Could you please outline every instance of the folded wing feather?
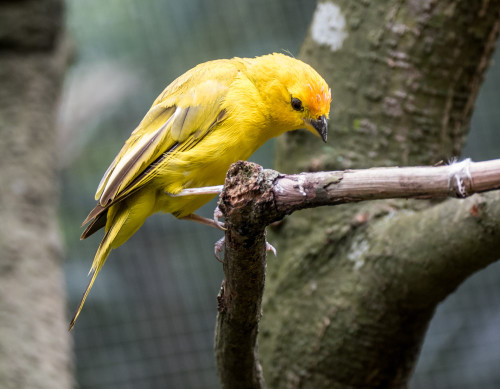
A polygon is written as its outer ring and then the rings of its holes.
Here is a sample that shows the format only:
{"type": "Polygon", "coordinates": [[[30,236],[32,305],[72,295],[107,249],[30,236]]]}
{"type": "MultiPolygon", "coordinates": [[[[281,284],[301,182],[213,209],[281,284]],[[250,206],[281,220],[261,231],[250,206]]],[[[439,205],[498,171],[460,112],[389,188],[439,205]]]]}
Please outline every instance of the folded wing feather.
{"type": "Polygon", "coordinates": [[[111,205],[127,196],[149,181],[149,176],[154,174],[154,162],[162,158],[165,153],[172,154],[190,149],[196,140],[203,138],[214,125],[225,119],[226,112],[223,108],[223,100],[230,84],[224,80],[207,80],[189,89],[168,95],[164,100],[153,105],[137,128],[136,128],[102,178],[96,193],[96,198],[99,202],[100,207],[98,212],[91,213],[86,221],[90,221],[101,214],[111,205]]]}

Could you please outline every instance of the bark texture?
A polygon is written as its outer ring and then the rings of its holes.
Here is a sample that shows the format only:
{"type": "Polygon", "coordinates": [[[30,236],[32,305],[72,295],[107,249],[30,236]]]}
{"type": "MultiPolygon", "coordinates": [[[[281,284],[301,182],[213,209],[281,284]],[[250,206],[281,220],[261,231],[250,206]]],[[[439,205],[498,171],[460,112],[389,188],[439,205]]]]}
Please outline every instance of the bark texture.
{"type": "MultiPolygon", "coordinates": [[[[437,305],[468,276],[495,260],[500,246],[500,226],[497,221],[499,194],[491,193],[464,200],[449,200],[440,204],[423,201],[390,200],[314,209],[296,213],[279,225],[270,240],[278,248],[278,260],[269,264],[259,341],[264,375],[270,388],[405,388],[417,358],[425,331],[437,305]]],[[[340,170],[372,166],[429,165],[458,155],[464,142],[476,97],[498,38],[500,1],[394,1],[373,2],[338,0],[335,4],[346,23],[337,22],[336,28],[346,37],[339,49],[319,43],[313,25],[299,56],[318,70],[332,87],[333,97],[329,144],[324,146],[304,132],[289,133],[278,141],[277,169],[285,173],[326,170],[340,170]]],[[[323,7],[330,2],[320,2],[318,8],[323,7]]]]}
{"type": "Polygon", "coordinates": [[[60,44],[63,22],[63,2],[58,0],[8,1],[0,4],[0,162],[0,209],[2,216],[0,231],[0,386],[5,389],[32,388],[66,389],[73,386],[70,338],[66,328],[64,283],[61,263],[62,257],[56,210],[58,201],[55,116],[57,100],[65,69],[65,56],[60,44]]]}
{"type": "Polygon", "coordinates": [[[258,198],[262,193],[262,188],[271,188],[274,176],[264,178],[260,166],[240,161],[231,166],[228,172],[224,190],[220,197],[219,206],[224,215],[226,230],[224,243],[225,251],[223,267],[225,276],[218,299],[218,313],[216,327],[215,350],[218,372],[222,388],[261,389],[266,388],[258,356],[257,338],[261,311],[262,296],[264,290],[266,266],[266,252],[265,229],[268,219],[266,218],[268,198],[258,198]]]}
{"type": "MultiPolygon", "coordinates": [[[[467,197],[479,192],[497,189],[500,184],[500,160],[496,160],[474,163],[469,160],[446,166],[432,167],[387,168],[282,175],[274,170],[264,169],[255,163],[240,161],[230,167],[218,205],[225,218],[225,252],[223,267],[225,276],[218,299],[218,312],[215,342],[218,372],[223,388],[264,388],[265,384],[259,359],[257,341],[266,273],[266,252],[265,227],[300,209],[377,199],[398,198],[442,198],[446,196],[467,197]]],[[[481,197],[458,205],[449,201],[433,208],[431,215],[421,211],[416,218],[405,215],[404,222],[395,221],[391,224],[378,226],[384,232],[379,236],[376,231],[370,237],[371,250],[366,246],[352,259],[358,269],[374,256],[384,256],[388,251],[377,252],[378,244],[385,249],[385,235],[398,235],[404,245],[394,244],[392,249],[410,254],[412,261],[424,262],[422,242],[432,242],[437,248],[446,245],[450,235],[458,239],[450,249],[451,255],[436,263],[433,276],[438,282],[428,282],[423,289],[418,283],[412,285],[413,279],[420,280],[426,275],[406,264],[408,272],[399,277],[406,283],[402,291],[398,290],[395,299],[403,298],[403,303],[415,307],[428,301],[428,287],[437,292],[442,289],[445,295],[473,271],[495,259],[500,234],[493,233],[493,238],[474,241],[466,239],[469,234],[476,236],[487,232],[480,223],[469,224],[469,219],[489,224],[489,230],[499,231],[500,193],[489,195],[491,200],[496,201],[486,214],[481,197]],[[422,217],[420,237],[415,241],[413,231],[407,236],[398,229],[406,223],[413,223],[422,217]],[[439,265],[446,264],[455,257],[454,266],[459,265],[458,269],[448,274],[439,265]],[[473,261],[470,253],[476,254],[482,252],[481,261],[473,261]],[[439,234],[444,228],[449,234],[439,234]],[[444,289],[439,282],[446,281],[444,289]],[[441,222],[436,224],[435,214],[441,222]]],[[[191,194],[199,189],[185,190],[191,194]]],[[[377,286],[367,282],[370,287],[377,286]]]]}

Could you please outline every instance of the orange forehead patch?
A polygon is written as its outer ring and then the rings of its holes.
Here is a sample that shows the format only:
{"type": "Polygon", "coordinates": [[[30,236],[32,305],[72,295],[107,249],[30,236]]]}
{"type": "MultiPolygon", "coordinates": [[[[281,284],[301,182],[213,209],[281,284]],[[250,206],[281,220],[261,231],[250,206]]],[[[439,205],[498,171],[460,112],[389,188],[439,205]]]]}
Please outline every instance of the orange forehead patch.
{"type": "Polygon", "coordinates": [[[310,92],[308,96],[307,106],[308,106],[311,113],[311,116],[316,117],[314,116],[328,115],[330,109],[331,97],[331,89],[324,85],[313,84],[309,83],[308,85],[310,92]]]}

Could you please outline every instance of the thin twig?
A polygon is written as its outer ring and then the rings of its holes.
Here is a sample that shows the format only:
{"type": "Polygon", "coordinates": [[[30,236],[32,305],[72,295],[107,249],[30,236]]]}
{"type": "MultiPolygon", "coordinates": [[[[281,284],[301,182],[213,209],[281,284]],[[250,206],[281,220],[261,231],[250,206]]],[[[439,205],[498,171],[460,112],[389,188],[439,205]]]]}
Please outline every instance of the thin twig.
{"type": "Polygon", "coordinates": [[[174,194],[168,194],[172,197],[178,197],[194,195],[211,194],[220,194],[223,188],[223,185],[218,185],[216,186],[205,187],[195,188],[188,188],[183,190],[178,193],[174,194]]]}
{"type": "Polygon", "coordinates": [[[500,188],[500,159],[475,163],[467,159],[461,162],[435,167],[408,167],[402,168],[396,167],[355,170],[309,173],[304,173],[293,175],[281,175],[275,180],[273,190],[275,197],[275,204],[278,209],[286,214],[299,209],[367,200],[395,198],[434,198],[453,197],[464,198],[476,193],[483,192],[500,188]]]}

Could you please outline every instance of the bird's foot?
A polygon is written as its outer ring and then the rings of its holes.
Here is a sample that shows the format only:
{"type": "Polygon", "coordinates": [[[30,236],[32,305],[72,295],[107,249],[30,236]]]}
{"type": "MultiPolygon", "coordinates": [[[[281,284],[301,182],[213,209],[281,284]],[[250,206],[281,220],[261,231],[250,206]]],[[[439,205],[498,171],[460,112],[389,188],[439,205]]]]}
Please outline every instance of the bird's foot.
{"type": "Polygon", "coordinates": [[[223,223],[219,221],[219,218],[223,216],[223,214],[219,207],[220,206],[217,206],[214,211],[214,213],[213,220],[216,227],[224,231],[228,230],[227,229],[223,223]]]}
{"type": "Polygon", "coordinates": [[[220,254],[224,251],[225,243],[225,238],[224,236],[216,242],[214,246],[214,253],[216,258],[219,262],[224,263],[224,261],[220,256],[220,254]]]}
{"type": "MultiPolygon", "coordinates": [[[[219,255],[224,251],[225,245],[225,237],[223,237],[217,241],[214,246],[214,253],[216,258],[219,262],[224,263],[224,259],[219,255]]],[[[270,243],[266,241],[266,252],[270,252],[269,251],[273,253],[276,258],[277,256],[277,252],[275,248],[270,243]]]]}
{"type": "Polygon", "coordinates": [[[275,255],[273,256],[277,257],[277,252],[274,246],[273,246],[268,242],[266,240],[266,251],[268,252],[270,251],[275,255]]]}

